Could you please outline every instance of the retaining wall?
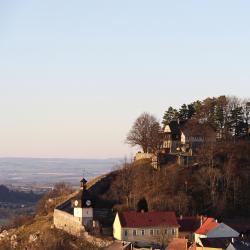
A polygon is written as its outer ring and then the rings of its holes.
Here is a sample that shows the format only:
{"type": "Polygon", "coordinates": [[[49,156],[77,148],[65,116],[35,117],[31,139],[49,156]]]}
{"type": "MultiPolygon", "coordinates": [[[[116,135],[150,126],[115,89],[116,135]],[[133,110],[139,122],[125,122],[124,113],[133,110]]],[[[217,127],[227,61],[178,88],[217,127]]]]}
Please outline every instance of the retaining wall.
{"type": "Polygon", "coordinates": [[[83,225],[82,227],[82,223],[81,218],[74,217],[74,216],[66,212],[56,209],[54,209],[54,224],[56,228],[61,229],[73,235],[80,236],[82,232],[86,231],[85,230],[83,225]]]}

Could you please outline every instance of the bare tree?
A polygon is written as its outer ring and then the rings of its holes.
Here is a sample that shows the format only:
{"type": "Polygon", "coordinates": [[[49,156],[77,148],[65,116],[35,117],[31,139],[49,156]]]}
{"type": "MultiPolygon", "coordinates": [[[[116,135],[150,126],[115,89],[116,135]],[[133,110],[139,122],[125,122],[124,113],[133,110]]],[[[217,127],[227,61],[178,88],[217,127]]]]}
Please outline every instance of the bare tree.
{"type": "Polygon", "coordinates": [[[160,132],[161,128],[159,123],[154,116],[149,114],[150,113],[143,113],[137,118],[127,136],[126,141],[129,144],[133,146],[139,145],[145,153],[148,152],[155,152],[160,147],[161,143],[161,134],[160,132]]]}

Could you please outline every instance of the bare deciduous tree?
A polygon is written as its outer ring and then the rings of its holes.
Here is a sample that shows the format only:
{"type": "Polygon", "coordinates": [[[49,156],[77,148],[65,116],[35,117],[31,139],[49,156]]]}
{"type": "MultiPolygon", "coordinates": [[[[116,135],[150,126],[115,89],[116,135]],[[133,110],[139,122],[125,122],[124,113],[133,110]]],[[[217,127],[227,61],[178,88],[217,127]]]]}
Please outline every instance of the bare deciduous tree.
{"type": "Polygon", "coordinates": [[[161,134],[160,132],[161,128],[159,123],[154,116],[147,113],[143,113],[137,118],[127,136],[126,141],[129,144],[133,146],[139,145],[145,153],[148,152],[154,152],[160,147],[161,143],[161,134]]]}

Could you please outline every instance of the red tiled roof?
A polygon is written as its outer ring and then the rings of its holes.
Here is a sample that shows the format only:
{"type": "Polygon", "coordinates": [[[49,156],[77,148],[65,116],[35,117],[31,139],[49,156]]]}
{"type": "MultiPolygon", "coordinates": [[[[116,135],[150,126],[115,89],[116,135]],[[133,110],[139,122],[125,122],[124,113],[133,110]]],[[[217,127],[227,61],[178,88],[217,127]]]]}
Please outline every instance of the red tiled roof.
{"type": "Polygon", "coordinates": [[[219,222],[218,224],[214,218],[206,218],[204,222],[203,223],[200,228],[197,229],[195,233],[197,234],[204,235],[205,235],[210,231],[218,226],[219,226],[219,222]]]}
{"type": "Polygon", "coordinates": [[[139,227],[144,227],[163,226],[179,226],[177,220],[175,213],[176,212],[147,212],[143,213],[139,212],[121,212],[123,213],[119,213],[119,216],[122,227],[130,227],[134,228],[139,227]]]}

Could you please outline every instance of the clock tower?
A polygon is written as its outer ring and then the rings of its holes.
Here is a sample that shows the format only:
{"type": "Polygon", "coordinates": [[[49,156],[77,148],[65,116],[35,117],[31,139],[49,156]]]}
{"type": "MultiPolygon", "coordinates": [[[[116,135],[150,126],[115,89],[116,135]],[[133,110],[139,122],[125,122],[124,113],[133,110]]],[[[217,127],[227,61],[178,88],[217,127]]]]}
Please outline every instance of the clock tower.
{"type": "Polygon", "coordinates": [[[77,196],[71,199],[71,206],[73,207],[73,211],[74,217],[77,217],[82,224],[87,230],[92,228],[93,224],[93,211],[91,195],[90,194],[86,187],[86,185],[87,181],[83,178],[80,182],[81,183],[80,188],[80,190],[77,196]]]}

